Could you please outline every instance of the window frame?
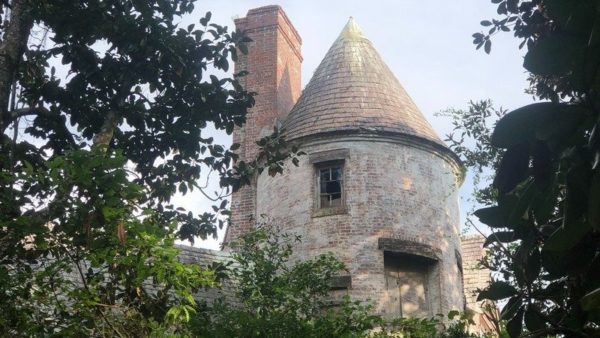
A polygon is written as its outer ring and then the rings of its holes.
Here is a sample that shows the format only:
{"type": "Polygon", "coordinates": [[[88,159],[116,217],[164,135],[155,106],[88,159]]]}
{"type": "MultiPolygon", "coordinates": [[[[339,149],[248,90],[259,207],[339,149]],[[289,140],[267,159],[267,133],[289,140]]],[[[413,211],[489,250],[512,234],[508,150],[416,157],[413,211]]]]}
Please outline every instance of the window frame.
{"type": "Polygon", "coordinates": [[[309,155],[309,161],[313,166],[313,181],[311,184],[313,196],[313,200],[312,217],[320,217],[333,215],[344,214],[348,212],[346,201],[346,192],[348,191],[347,178],[347,161],[350,157],[350,151],[346,148],[338,148],[336,149],[332,149],[310,153],[309,155]],[[332,167],[337,165],[341,166],[342,175],[341,194],[341,201],[340,206],[321,208],[320,205],[320,170],[327,167],[332,167]]]}
{"type": "Polygon", "coordinates": [[[346,213],[346,167],[344,159],[338,159],[336,160],[332,160],[314,163],[313,185],[314,189],[313,217],[317,217],[333,215],[346,213]],[[339,167],[341,171],[340,184],[340,200],[339,205],[322,207],[321,180],[321,170],[336,168],[339,167]]]}
{"type": "Polygon", "coordinates": [[[338,208],[343,206],[344,196],[344,169],[343,162],[334,161],[329,165],[321,165],[316,167],[317,183],[318,194],[317,199],[318,199],[317,204],[318,209],[327,209],[338,208]],[[340,200],[335,203],[337,204],[332,206],[334,199],[332,199],[333,195],[338,194],[338,192],[332,193],[324,192],[322,191],[323,179],[322,175],[324,170],[328,170],[329,179],[326,183],[334,182],[338,182],[339,185],[339,198],[335,198],[340,200]],[[339,176],[335,180],[331,178],[335,170],[339,170],[339,176]],[[324,197],[327,197],[327,201],[324,201],[324,197]],[[329,205],[323,206],[324,203],[329,205]]]}

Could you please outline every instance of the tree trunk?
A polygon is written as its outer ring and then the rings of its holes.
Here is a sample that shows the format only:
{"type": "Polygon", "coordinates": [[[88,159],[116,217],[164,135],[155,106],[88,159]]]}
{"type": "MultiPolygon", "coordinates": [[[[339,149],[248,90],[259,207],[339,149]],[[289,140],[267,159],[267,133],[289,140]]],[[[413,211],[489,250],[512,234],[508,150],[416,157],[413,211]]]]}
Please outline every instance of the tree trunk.
{"type": "Polygon", "coordinates": [[[6,30],[4,34],[3,39],[0,43],[0,133],[3,133],[10,123],[9,106],[8,108],[11,87],[15,80],[18,64],[27,46],[28,39],[33,23],[32,18],[28,11],[27,4],[28,0],[12,0],[9,21],[6,26],[6,30]]]}

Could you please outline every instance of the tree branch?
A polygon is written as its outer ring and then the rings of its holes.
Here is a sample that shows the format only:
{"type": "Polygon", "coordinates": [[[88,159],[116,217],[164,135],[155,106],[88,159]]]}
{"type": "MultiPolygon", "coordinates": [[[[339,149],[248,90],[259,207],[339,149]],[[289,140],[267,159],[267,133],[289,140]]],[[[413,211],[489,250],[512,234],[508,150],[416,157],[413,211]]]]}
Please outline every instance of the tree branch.
{"type": "Polygon", "coordinates": [[[47,108],[43,107],[26,107],[28,108],[24,108],[16,109],[11,111],[7,114],[11,120],[12,120],[25,116],[33,115],[42,116],[54,117],[59,115],[50,112],[47,108]]]}

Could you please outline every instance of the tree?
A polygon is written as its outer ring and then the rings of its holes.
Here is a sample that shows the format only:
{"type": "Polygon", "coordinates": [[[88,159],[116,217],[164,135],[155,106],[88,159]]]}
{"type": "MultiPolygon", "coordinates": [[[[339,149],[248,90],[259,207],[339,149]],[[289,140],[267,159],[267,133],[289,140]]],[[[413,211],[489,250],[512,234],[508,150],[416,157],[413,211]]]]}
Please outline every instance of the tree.
{"type": "Polygon", "coordinates": [[[1,2],[0,59],[0,262],[0,331],[11,335],[130,336],[181,332],[195,305],[193,295],[198,288],[217,284],[214,270],[178,263],[174,240],[214,236],[228,214],[223,196],[249,181],[249,177],[267,167],[272,175],[281,170],[281,162],[289,156],[279,132],[264,139],[260,157],[248,163],[236,161],[235,148],[216,144],[205,128],[210,125],[229,134],[244,123],[246,113],[253,103],[253,94],[243,90],[235,77],[210,76],[211,69],[226,71],[248,39],[242,34],[210,22],[210,11],[195,25],[180,28],[175,22],[195,8],[192,0],[119,0],[97,1],[59,0],[54,1],[6,0],[1,2]],[[202,188],[197,179],[211,172],[217,172],[223,192],[215,198],[215,213],[193,214],[170,203],[174,194],[202,188]]]}
{"type": "Polygon", "coordinates": [[[600,3],[595,0],[575,1],[553,0],[493,0],[498,6],[499,18],[480,22],[489,32],[473,34],[475,44],[490,53],[492,35],[500,31],[512,31],[527,49],[523,67],[531,74],[529,91],[542,100],[550,100],[525,106],[510,112],[498,121],[490,138],[491,145],[504,151],[496,169],[493,185],[497,194],[495,205],[477,210],[474,215],[494,230],[485,244],[495,246],[497,269],[512,279],[495,281],[479,294],[480,299],[508,299],[501,316],[508,321],[507,329],[511,337],[525,335],[542,336],[554,334],[572,337],[595,337],[600,335],[600,77],[600,3]]]}

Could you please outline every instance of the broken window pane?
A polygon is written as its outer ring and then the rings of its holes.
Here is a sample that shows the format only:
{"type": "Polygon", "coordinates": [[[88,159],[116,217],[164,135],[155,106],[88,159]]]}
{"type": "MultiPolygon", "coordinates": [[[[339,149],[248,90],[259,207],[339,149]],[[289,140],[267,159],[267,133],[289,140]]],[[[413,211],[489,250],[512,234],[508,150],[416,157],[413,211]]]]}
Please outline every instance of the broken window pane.
{"type": "Polygon", "coordinates": [[[328,167],[319,169],[319,204],[320,208],[338,207],[342,205],[342,179],[343,177],[341,164],[336,166],[328,167]]]}

